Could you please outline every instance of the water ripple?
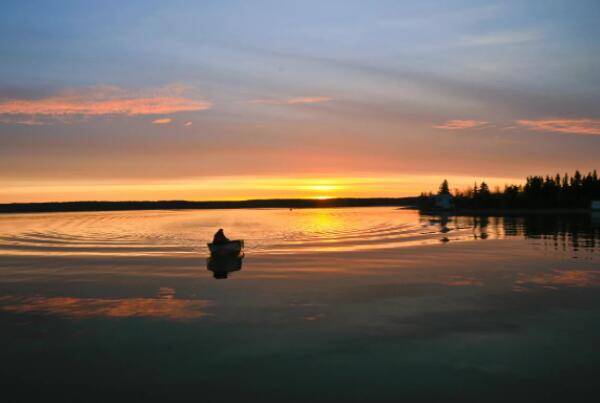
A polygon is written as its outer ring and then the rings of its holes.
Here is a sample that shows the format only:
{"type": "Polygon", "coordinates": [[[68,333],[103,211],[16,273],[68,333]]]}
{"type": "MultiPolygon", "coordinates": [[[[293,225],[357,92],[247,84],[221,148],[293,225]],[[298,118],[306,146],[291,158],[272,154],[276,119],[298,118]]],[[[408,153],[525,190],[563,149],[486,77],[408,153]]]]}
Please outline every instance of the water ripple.
{"type": "Polygon", "coordinates": [[[481,221],[476,218],[422,217],[415,211],[386,208],[349,209],[305,209],[295,210],[279,209],[180,211],[143,211],[6,215],[0,217],[0,254],[12,255],[195,255],[207,253],[206,243],[217,228],[224,228],[227,234],[234,239],[244,239],[247,251],[256,254],[279,254],[400,248],[408,246],[438,244],[458,241],[498,239],[523,233],[522,223],[515,221],[509,226],[500,218],[481,221]]]}

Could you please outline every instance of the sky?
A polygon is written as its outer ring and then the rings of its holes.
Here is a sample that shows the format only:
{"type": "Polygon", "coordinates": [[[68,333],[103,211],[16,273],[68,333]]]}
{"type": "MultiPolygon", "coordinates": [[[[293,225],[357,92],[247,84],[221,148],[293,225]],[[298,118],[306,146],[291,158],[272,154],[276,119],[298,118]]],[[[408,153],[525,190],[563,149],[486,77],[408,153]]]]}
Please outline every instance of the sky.
{"type": "Polygon", "coordinates": [[[521,182],[527,176],[600,169],[600,1],[590,1],[347,1],[220,1],[2,1],[0,12],[0,202],[87,200],[146,200],[169,199],[211,200],[283,197],[409,196],[436,189],[443,178],[448,178],[451,188],[463,188],[485,179],[492,187],[521,182]]]}

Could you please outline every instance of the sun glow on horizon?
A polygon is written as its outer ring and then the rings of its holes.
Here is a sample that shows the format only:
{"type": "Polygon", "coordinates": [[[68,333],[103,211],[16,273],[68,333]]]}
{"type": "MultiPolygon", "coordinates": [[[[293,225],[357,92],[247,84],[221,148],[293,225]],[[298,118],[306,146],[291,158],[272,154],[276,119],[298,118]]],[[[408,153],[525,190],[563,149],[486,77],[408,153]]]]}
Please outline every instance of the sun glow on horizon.
{"type": "Polygon", "coordinates": [[[357,176],[347,177],[211,177],[164,181],[134,180],[117,180],[75,181],[71,180],[23,181],[6,181],[0,182],[3,191],[0,197],[0,203],[27,202],[106,200],[124,201],[129,200],[236,200],[285,198],[326,199],[340,197],[398,197],[417,196],[422,192],[436,191],[443,179],[448,179],[452,190],[457,188],[462,189],[485,180],[491,188],[508,184],[520,184],[524,180],[515,178],[484,178],[461,176],[434,175],[372,176],[357,176]]]}
{"type": "Polygon", "coordinates": [[[305,190],[321,192],[328,192],[335,191],[343,189],[343,186],[339,185],[329,184],[313,184],[309,185],[301,185],[296,187],[300,190],[305,190]]]}

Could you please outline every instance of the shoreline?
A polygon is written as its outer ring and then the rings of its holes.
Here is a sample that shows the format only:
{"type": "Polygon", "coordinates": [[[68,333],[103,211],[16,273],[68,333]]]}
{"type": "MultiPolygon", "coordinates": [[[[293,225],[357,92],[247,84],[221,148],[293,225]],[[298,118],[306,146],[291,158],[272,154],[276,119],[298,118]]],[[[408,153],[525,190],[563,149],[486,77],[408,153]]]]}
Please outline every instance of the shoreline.
{"type": "Polygon", "coordinates": [[[183,200],[159,201],[85,201],[63,202],[21,203],[0,204],[0,214],[39,213],[84,212],[151,210],[196,210],[266,208],[287,208],[291,209],[316,208],[372,207],[408,207],[417,209],[416,203],[417,197],[405,197],[401,198],[342,198],[320,199],[264,199],[233,201],[187,201],[183,200]]]}

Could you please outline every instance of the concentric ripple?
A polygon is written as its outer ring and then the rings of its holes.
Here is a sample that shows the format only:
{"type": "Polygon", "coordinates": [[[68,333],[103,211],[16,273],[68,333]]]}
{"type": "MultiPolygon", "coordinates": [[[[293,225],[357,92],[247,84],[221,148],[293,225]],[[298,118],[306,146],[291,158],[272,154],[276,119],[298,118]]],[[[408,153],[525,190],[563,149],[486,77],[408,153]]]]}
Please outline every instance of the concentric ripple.
{"type": "MultiPolygon", "coordinates": [[[[247,252],[257,254],[279,254],[382,249],[460,241],[504,238],[507,234],[501,218],[482,223],[473,218],[422,217],[416,211],[387,208],[349,208],[345,209],[282,209],[226,210],[144,211],[7,215],[0,217],[0,255],[195,255],[207,253],[206,243],[218,228],[223,228],[232,239],[244,239],[247,252]]],[[[518,223],[511,227],[511,231],[521,232],[518,223]]]]}

